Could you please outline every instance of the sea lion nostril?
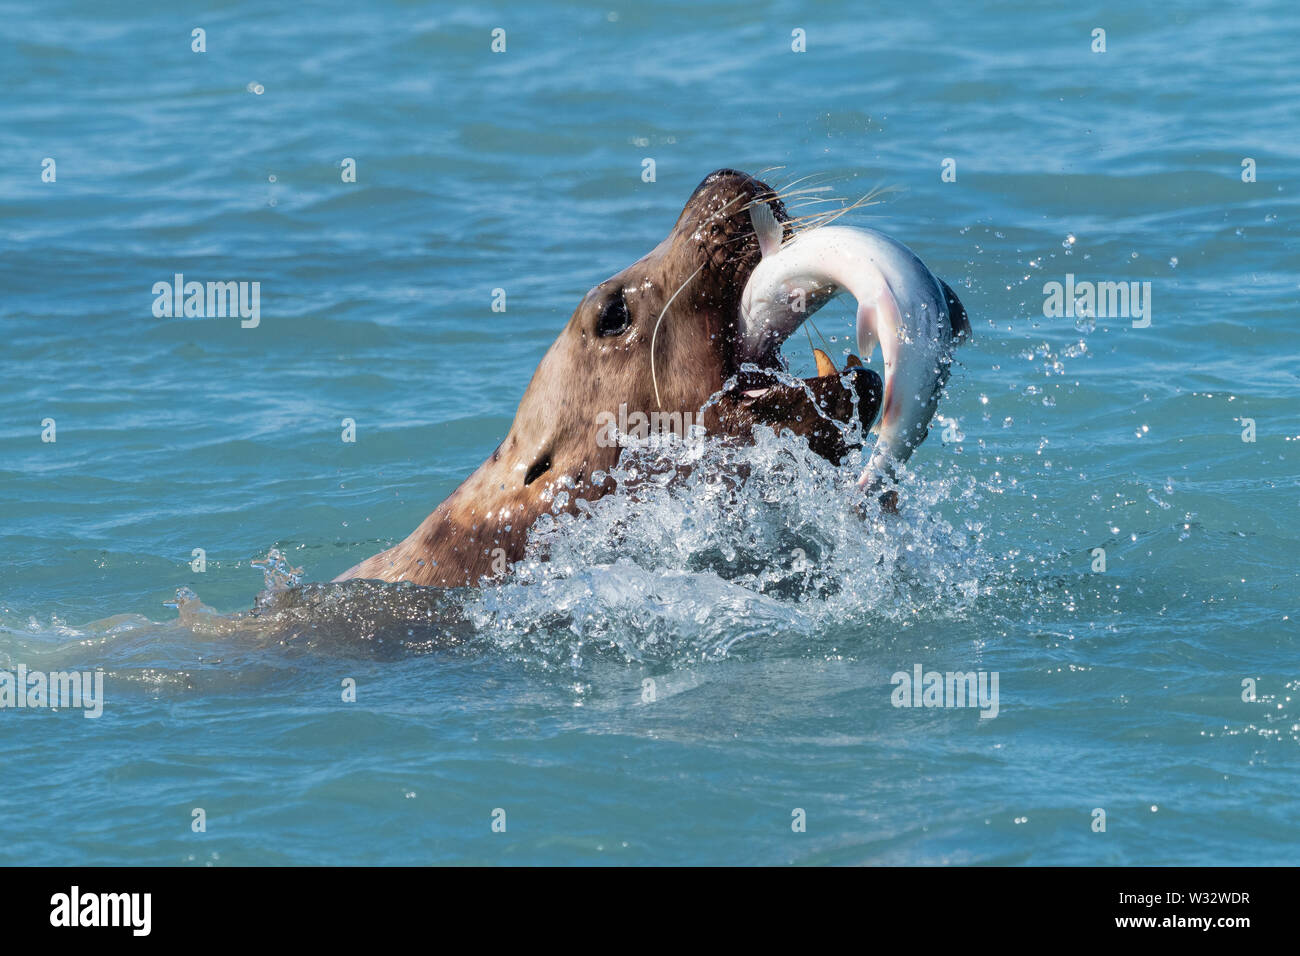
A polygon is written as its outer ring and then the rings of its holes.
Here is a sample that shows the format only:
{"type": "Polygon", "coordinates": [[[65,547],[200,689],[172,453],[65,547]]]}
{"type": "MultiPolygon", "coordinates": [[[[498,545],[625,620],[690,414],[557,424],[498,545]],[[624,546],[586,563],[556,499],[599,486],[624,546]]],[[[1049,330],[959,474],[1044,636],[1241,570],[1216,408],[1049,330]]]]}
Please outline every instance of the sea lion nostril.
{"type": "Polygon", "coordinates": [[[528,486],[552,467],[549,452],[534,463],[527,473],[524,480],[524,485],[528,486]]]}

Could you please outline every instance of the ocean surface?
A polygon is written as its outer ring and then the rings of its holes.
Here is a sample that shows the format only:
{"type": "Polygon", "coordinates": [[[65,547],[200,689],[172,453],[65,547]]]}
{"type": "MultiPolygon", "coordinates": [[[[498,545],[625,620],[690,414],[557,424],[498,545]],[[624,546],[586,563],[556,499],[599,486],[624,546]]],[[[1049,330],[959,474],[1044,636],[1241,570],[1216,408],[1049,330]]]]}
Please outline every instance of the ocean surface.
{"type": "MultiPolygon", "coordinates": [[[[1300,435],[1296,335],[1300,328],[1300,9],[1294,3],[1045,5],[541,2],[508,6],[413,3],[102,3],[0,4],[0,670],[104,672],[103,711],[0,708],[0,864],[1287,864],[1300,856],[1300,435]],[[318,585],[407,535],[503,438],[530,374],[584,293],[658,244],[699,180],[729,165],[791,191],[796,214],[835,209],[875,191],[879,201],[839,220],[883,230],[909,245],[963,298],[973,325],[930,438],[912,461],[899,517],[857,520],[848,495],[862,458],[832,468],[788,436],[767,434],[746,451],[705,449],[701,472],[733,455],[753,476],[726,500],[690,483],[602,501],[587,519],[538,529],[553,554],[492,589],[318,585]],[[154,283],[187,280],[260,282],[260,320],[154,316],[154,283]],[[998,674],[997,717],[971,707],[897,707],[894,674],[926,671],[998,674]],[[1044,314],[1047,283],[1149,282],[1148,317],[1044,314]]],[[[812,321],[840,353],[852,342],[852,305],[832,304],[812,321]]],[[[793,372],[812,374],[803,333],[785,347],[793,372]]]]}

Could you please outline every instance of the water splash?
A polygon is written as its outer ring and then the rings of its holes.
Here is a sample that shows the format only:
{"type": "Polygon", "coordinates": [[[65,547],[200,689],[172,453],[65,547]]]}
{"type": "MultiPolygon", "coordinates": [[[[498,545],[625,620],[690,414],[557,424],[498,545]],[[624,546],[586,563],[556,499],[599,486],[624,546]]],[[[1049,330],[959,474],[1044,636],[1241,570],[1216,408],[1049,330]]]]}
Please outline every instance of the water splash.
{"type": "MultiPolygon", "coordinates": [[[[363,581],[303,585],[304,572],[276,548],[250,563],[263,573],[263,589],[248,612],[224,615],[203,604],[195,591],[183,586],[166,605],[178,610],[177,620],[161,625],[135,618],[136,641],[148,631],[173,643],[204,642],[205,654],[261,650],[386,658],[435,652],[502,656],[544,669],[579,673],[601,659],[672,668],[733,655],[842,657],[868,655],[933,623],[967,619],[987,595],[1006,586],[985,546],[985,500],[996,492],[966,476],[937,440],[899,475],[899,515],[886,514],[854,487],[871,443],[834,465],[809,450],[803,438],[759,426],[750,445],[712,438],[682,440],[666,434],[629,442],[615,468],[589,477],[606,495],[589,500],[583,487],[561,485],[552,491],[553,512],[533,524],[525,557],[504,582],[482,588],[438,589],[363,581]]],[[[850,444],[864,444],[860,423],[839,426],[850,444]]]]}
{"type": "MultiPolygon", "coordinates": [[[[796,435],[759,426],[750,445],[722,439],[658,435],[630,440],[610,473],[595,472],[586,487],[563,481],[551,491],[552,510],[531,527],[526,555],[504,582],[486,587],[443,590],[367,582],[301,585],[303,571],[274,549],[252,565],[263,569],[265,588],[251,613],[227,620],[229,626],[290,648],[384,657],[452,650],[501,655],[547,669],[580,670],[601,658],[671,667],[738,654],[841,656],[862,653],[934,621],[961,620],[994,586],[995,563],[985,551],[984,489],[934,449],[899,471],[899,515],[883,514],[875,500],[863,498],[854,485],[870,448],[858,421],[836,426],[855,450],[838,467],[817,455],[796,435]],[[589,500],[590,486],[607,493],[589,500]]],[[[187,603],[181,613],[197,625],[211,627],[187,603]]],[[[781,376],[785,384],[804,386],[799,379],[781,376]]]]}
{"type": "MultiPolygon", "coordinates": [[[[593,474],[592,484],[615,486],[605,497],[576,500],[577,514],[544,515],[531,529],[529,553],[505,583],[475,593],[466,606],[466,619],[501,651],[550,666],[581,667],[587,658],[608,656],[674,665],[741,652],[839,654],[929,620],[962,618],[989,587],[982,580],[992,563],[984,552],[980,489],[959,475],[923,480],[915,470],[903,473],[899,516],[882,514],[876,502],[853,495],[863,456],[859,450],[838,467],[811,452],[797,436],[758,427],[753,445],[665,440],[632,444],[609,475],[593,474]]],[[[846,438],[861,440],[856,424],[844,427],[846,438]]],[[[923,466],[928,475],[937,467],[932,454],[923,466]]],[[[559,491],[556,503],[567,504],[569,492],[559,491]]]]}
{"type": "Polygon", "coordinates": [[[304,569],[292,567],[286,556],[279,549],[272,548],[265,558],[253,560],[250,565],[264,569],[264,590],[263,597],[270,593],[282,591],[300,585],[304,569]]]}

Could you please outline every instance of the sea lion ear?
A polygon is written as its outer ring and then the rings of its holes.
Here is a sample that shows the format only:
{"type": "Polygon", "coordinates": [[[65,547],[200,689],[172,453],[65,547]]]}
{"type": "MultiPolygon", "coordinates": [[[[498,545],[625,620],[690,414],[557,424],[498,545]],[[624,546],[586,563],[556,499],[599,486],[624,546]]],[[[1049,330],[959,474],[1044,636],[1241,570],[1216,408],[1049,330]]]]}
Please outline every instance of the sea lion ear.
{"type": "Polygon", "coordinates": [[[750,216],[757,238],[762,257],[766,258],[780,251],[783,235],[783,228],[777,221],[768,202],[760,200],[749,207],[750,216]]]}

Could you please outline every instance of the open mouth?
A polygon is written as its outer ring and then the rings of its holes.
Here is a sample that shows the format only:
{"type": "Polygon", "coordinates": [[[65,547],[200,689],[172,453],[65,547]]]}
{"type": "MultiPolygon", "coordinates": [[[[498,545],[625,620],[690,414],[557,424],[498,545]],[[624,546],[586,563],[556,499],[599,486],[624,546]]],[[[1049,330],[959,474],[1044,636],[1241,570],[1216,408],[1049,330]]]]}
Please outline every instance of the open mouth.
{"type": "Polygon", "coordinates": [[[769,367],[752,366],[737,373],[732,387],[720,397],[718,409],[724,432],[745,434],[756,425],[764,425],[780,433],[788,431],[805,439],[811,450],[836,465],[841,464],[851,451],[861,446],[852,434],[864,435],[874,423],[882,404],[883,384],[881,377],[852,358],[844,369],[836,369],[824,351],[815,350],[818,375],[793,381],[784,371],[779,353],[773,353],[769,367]],[[855,418],[861,423],[860,429],[848,428],[855,418]]]}
{"type": "MultiPolygon", "coordinates": [[[[856,415],[866,433],[880,412],[883,384],[879,375],[865,367],[857,355],[850,355],[840,369],[823,349],[812,348],[817,374],[792,383],[783,346],[810,316],[833,298],[839,289],[810,277],[791,290],[790,308],[784,311],[780,322],[766,322],[760,337],[747,332],[754,327],[748,293],[752,270],[746,270],[744,290],[737,308],[737,332],[733,381],[728,399],[754,421],[805,433],[809,425],[827,429],[826,418],[845,424],[856,415]]],[[[776,254],[786,236],[785,211],[760,200],[749,207],[762,259],[776,254]]],[[[826,457],[837,461],[848,447],[835,441],[826,457]]]]}
{"type": "MultiPolygon", "coordinates": [[[[748,272],[738,303],[736,353],[738,369],[749,366],[764,370],[788,370],[788,364],[781,353],[782,345],[814,314],[841,290],[821,276],[805,271],[801,274],[782,272],[774,284],[771,278],[773,263],[787,241],[793,238],[788,217],[780,203],[759,200],[751,203],[747,211],[758,247],[759,260],[748,272]]],[[[813,348],[818,378],[837,373],[833,363],[825,352],[813,348]]],[[[760,373],[749,388],[763,388],[763,377],[760,373]]],[[[862,366],[862,361],[856,360],[845,367],[862,366]]]]}
{"type": "Polygon", "coordinates": [[[845,426],[855,418],[860,422],[860,434],[865,435],[879,417],[885,387],[879,374],[863,365],[857,355],[850,354],[840,368],[823,349],[811,348],[817,374],[792,381],[783,346],[814,310],[829,300],[827,296],[778,333],[766,337],[758,349],[748,349],[742,339],[737,350],[738,366],[726,398],[734,414],[753,424],[765,424],[779,431],[788,429],[805,437],[814,451],[838,465],[852,448],[861,447],[845,440],[845,426]]]}
{"type": "Polygon", "coordinates": [[[871,428],[879,414],[883,392],[883,381],[876,372],[863,366],[857,356],[851,354],[843,368],[837,369],[824,350],[813,348],[818,374],[800,380],[799,385],[791,382],[782,356],[775,349],[767,361],[756,367],[743,369],[737,373],[731,394],[735,402],[745,409],[758,421],[773,425],[788,424],[812,416],[846,423],[856,414],[864,433],[871,428]]]}

